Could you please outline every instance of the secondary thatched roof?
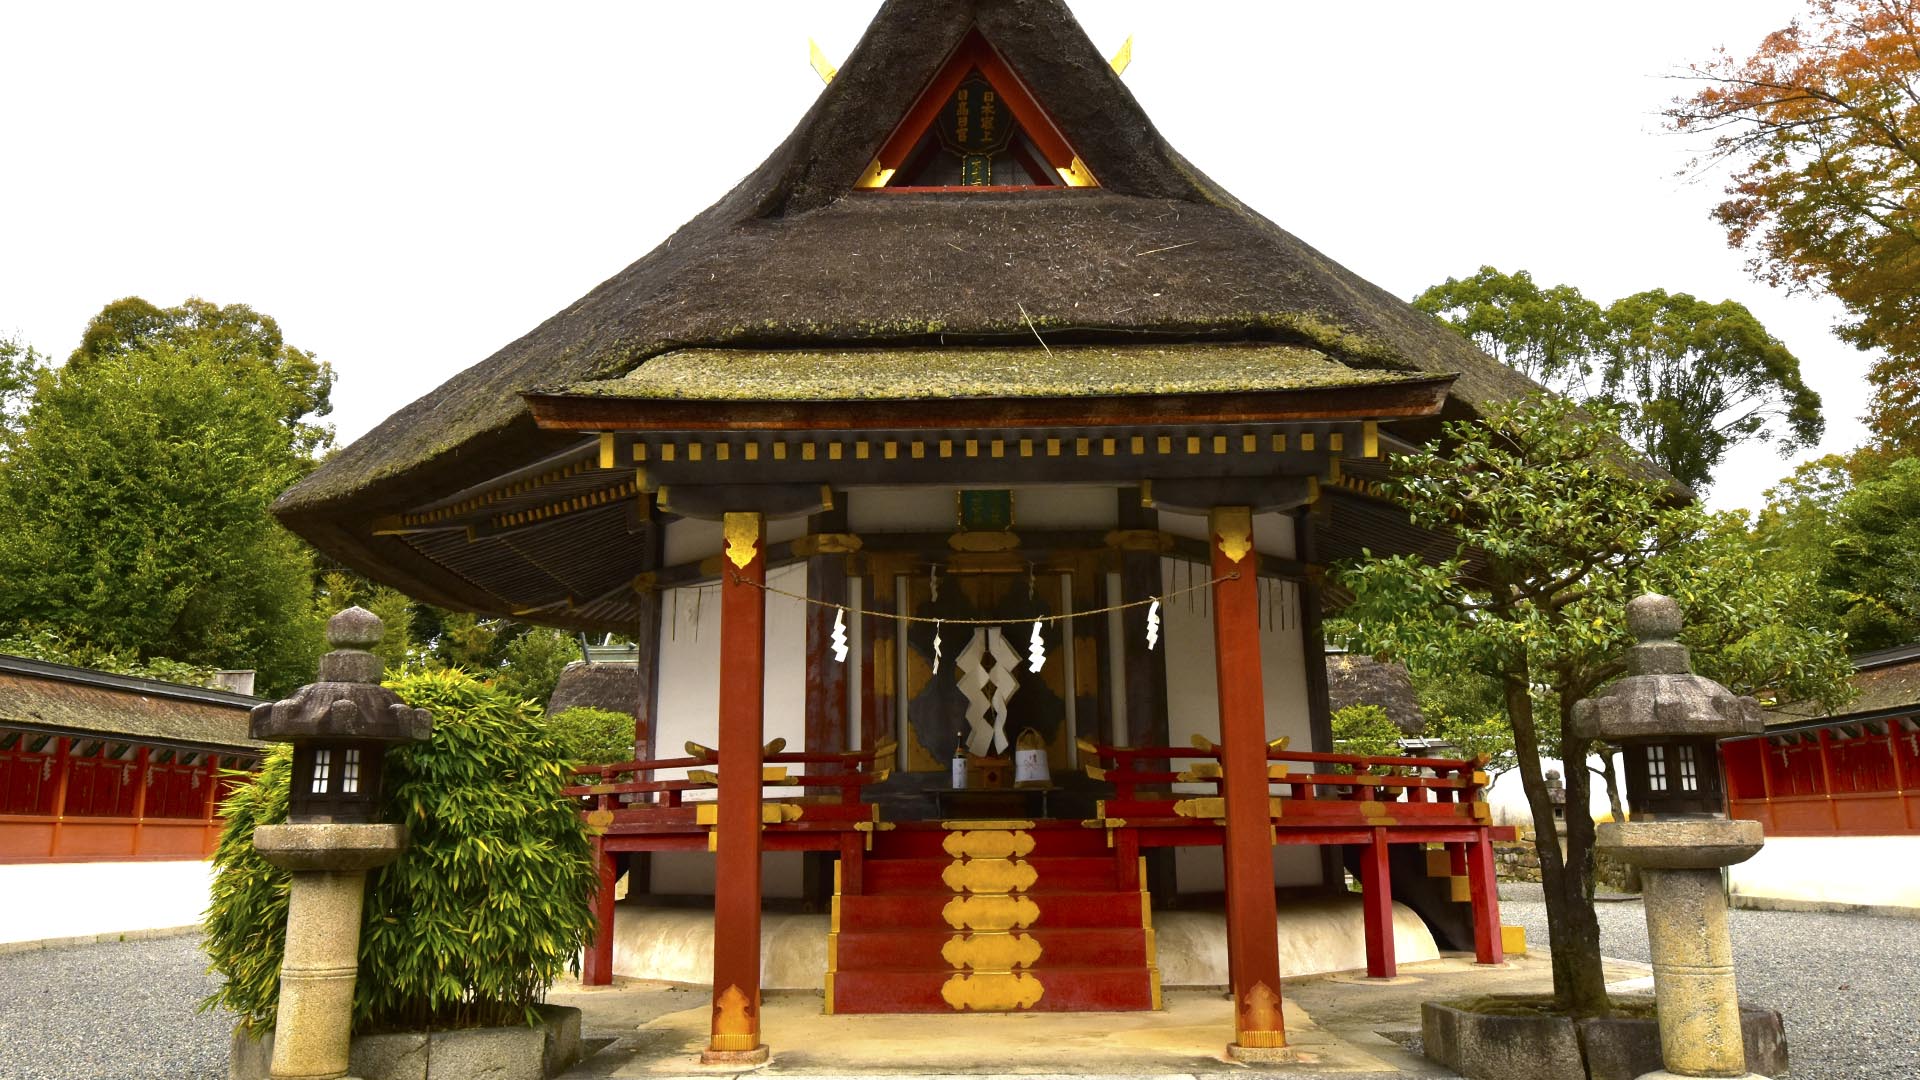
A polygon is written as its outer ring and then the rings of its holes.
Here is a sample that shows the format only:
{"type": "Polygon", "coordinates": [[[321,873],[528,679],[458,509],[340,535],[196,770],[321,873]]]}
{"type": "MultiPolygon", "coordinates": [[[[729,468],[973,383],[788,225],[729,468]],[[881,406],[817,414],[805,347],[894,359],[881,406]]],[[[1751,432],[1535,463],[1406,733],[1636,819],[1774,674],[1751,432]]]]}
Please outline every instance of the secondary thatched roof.
{"type": "Polygon", "coordinates": [[[1837,712],[1831,712],[1815,702],[1788,702],[1769,710],[1769,726],[1787,726],[1827,717],[1839,719],[1877,717],[1904,712],[1920,712],[1920,645],[1909,645],[1854,656],[1856,672],[1848,681],[1856,696],[1837,712]]]}
{"type": "Polygon", "coordinates": [[[227,752],[259,753],[266,745],[249,737],[248,711],[262,699],[222,691],[108,673],[12,656],[0,656],[0,726],[227,752]]]}
{"type": "Polygon", "coordinates": [[[1407,669],[1404,664],[1383,662],[1364,654],[1336,654],[1326,656],[1329,703],[1333,711],[1355,705],[1375,705],[1381,707],[1401,730],[1407,736],[1419,736],[1425,730],[1425,719],[1407,669]]]}
{"type": "Polygon", "coordinates": [[[890,0],[794,132],[759,168],[665,243],[535,329],[389,418],[284,495],[275,510],[288,525],[334,557],[423,597],[475,607],[472,586],[407,543],[376,533],[379,520],[562,452],[578,437],[537,430],[521,394],[626,378],[658,357],[693,348],[809,349],[1032,344],[1037,330],[1050,344],[1260,342],[1314,349],[1335,365],[1367,371],[1457,375],[1447,415],[1468,415],[1486,402],[1532,391],[1534,384],[1484,355],[1440,323],[1345,269],[1242,204],[1169,146],[1060,0],[890,0]],[[876,193],[853,190],[875,154],[962,38],[976,29],[995,47],[1096,177],[1100,187],[1026,192],[876,193]]]}

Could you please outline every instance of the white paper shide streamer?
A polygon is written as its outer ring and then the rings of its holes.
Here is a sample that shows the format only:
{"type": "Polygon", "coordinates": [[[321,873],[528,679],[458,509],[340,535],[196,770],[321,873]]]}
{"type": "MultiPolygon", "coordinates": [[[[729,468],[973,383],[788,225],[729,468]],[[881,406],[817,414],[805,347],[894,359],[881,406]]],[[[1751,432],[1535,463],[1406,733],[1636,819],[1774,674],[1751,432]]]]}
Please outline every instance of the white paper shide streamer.
{"type": "Polygon", "coordinates": [[[985,660],[987,653],[987,631],[977,628],[966,644],[957,654],[954,663],[956,684],[966,702],[967,749],[976,756],[985,756],[993,743],[994,725],[988,719],[995,706],[988,690],[991,680],[985,660]]]}
{"type": "Polygon", "coordinates": [[[988,651],[995,662],[988,679],[992,689],[992,752],[1005,753],[1011,744],[1005,728],[1008,717],[1007,707],[1010,699],[1019,688],[1015,672],[1021,658],[998,627],[988,630],[988,651]]]}
{"type": "Polygon", "coordinates": [[[939,673],[942,655],[941,624],[936,621],[932,645],[933,654],[932,673],[936,675],[939,673]]]}
{"type": "Polygon", "coordinates": [[[1029,659],[1029,672],[1034,673],[1040,672],[1044,666],[1046,658],[1046,651],[1042,633],[1042,625],[1040,620],[1036,620],[1033,624],[1030,638],[1029,659]]]}
{"type": "Polygon", "coordinates": [[[1146,624],[1146,638],[1148,650],[1153,651],[1157,644],[1160,634],[1160,601],[1155,597],[1149,607],[1146,624]]]}
{"type": "Polygon", "coordinates": [[[836,661],[842,663],[847,661],[850,650],[845,618],[846,608],[836,608],[835,619],[831,634],[831,643],[836,661]]]}

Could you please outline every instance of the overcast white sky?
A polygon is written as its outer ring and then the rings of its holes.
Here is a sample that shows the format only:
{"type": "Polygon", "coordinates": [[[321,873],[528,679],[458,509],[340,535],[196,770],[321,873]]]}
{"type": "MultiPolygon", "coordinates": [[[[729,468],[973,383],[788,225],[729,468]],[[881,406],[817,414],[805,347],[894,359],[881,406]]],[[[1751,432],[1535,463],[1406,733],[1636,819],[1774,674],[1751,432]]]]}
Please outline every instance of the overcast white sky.
{"type": "MultiPolygon", "coordinates": [[[[0,3],[0,329],[62,358],[103,303],[133,293],[164,305],[192,296],[255,305],[338,370],[333,421],[343,442],[518,336],[649,250],[748,172],[787,134],[821,88],[807,61],[807,37],[844,59],[877,6],[876,0],[526,4],[0,3]]],[[[1828,409],[1827,451],[1860,442],[1867,357],[1831,337],[1834,308],[1755,285],[1707,215],[1719,188],[1674,176],[1698,147],[1660,131],[1658,111],[1679,87],[1663,77],[1723,44],[1742,53],[1804,8],[1804,0],[1615,0],[1611,4],[1493,0],[1354,3],[1078,0],[1073,8],[1103,52],[1137,37],[1128,83],[1166,136],[1192,160],[1255,208],[1362,275],[1403,296],[1486,263],[1577,286],[1602,303],[1651,286],[1744,302],[1797,353],[1828,409]]],[[[1722,468],[1714,504],[1750,507],[1792,464],[1757,446],[1722,468]]]]}

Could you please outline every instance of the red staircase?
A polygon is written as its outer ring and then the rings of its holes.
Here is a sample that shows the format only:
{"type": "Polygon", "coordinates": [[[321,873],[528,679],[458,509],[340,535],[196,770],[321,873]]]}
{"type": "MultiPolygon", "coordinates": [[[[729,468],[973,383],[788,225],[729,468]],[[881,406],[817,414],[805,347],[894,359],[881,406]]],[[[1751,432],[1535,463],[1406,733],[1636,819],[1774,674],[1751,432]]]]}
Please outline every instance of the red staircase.
{"type": "Polygon", "coordinates": [[[1136,859],[1121,859],[1107,845],[1107,831],[1079,827],[1079,823],[955,822],[908,825],[873,834],[873,848],[861,860],[857,883],[837,872],[827,979],[827,1011],[837,1013],[946,1013],[958,1011],[1126,1011],[1158,1008],[1160,996],[1148,894],[1136,859]]]}

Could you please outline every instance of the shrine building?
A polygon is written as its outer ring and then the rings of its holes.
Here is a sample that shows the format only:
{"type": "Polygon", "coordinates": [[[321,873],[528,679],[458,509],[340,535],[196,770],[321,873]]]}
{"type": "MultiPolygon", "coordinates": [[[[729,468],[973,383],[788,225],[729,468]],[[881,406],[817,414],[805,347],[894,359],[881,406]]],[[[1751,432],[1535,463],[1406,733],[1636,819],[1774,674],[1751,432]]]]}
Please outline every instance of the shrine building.
{"type": "Polygon", "coordinates": [[[1325,567],[1364,552],[1451,552],[1376,493],[1386,456],[1535,385],[1246,207],[1168,145],[1060,0],[890,0],[785,143],[720,201],[587,296],[385,421],[283,496],[275,510],[288,526],[343,563],[432,604],[631,638],[640,658],[635,761],[583,775],[579,790],[601,866],[601,934],[586,959],[587,982],[611,978],[614,878],[624,864],[634,891],[713,896],[712,1062],[759,1060],[783,1033],[760,1030],[762,908],[784,897],[825,907],[824,1003],[829,1012],[1155,1009],[1160,1002],[1155,911],[1214,907],[1231,964],[1220,1035],[1246,1061],[1284,1056],[1278,898],[1362,885],[1367,970],[1393,975],[1395,895],[1456,947],[1498,963],[1502,942],[1480,763],[1442,758],[1357,758],[1333,752],[1321,631],[1325,567]]]}

